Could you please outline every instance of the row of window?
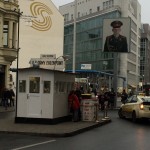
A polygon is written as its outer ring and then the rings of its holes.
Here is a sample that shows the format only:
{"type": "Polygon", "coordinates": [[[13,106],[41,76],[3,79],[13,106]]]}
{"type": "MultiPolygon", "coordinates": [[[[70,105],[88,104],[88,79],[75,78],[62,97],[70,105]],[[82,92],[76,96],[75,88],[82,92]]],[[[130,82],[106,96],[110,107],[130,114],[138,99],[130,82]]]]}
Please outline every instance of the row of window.
{"type": "MultiPolygon", "coordinates": [[[[128,70],[133,70],[131,71],[136,72],[136,65],[132,63],[128,62],[127,65],[128,70]]],[[[136,61],[135,60],[135,62],[136,62],[136,61]]]]}
{"type": "MultiPolygon", "coordinates": [[[[38,77],[31,77],[29,83],[29,93],[40,93],[40,78],[38,77]]],[[[50,93],[51,89],[51,81],[43,81],[43,93],[50,93]]],[[[26,80],[19,80],[19,92],[22,93],[26,93],[27,92],[26,89],[26,80]]]]}
{"type": "MultiPolygon", "coordinates": [[[[75,88],[74,87],[74,83],[70,82],[64,82],[58,81],[57,83],[56,81],[54,88],[56,93],[69,93],[71,89],[75,88]]],[[[29,93],[38,93],[36,94],[40,93],[40,77],[30,77],[29,80],[29,93]]],[[[43,93],[46,93],[44,94],[48,93],[48,95],[51,91],[51,81],[43,81],[43,85],[42,89],[43,93]]],[[[28,92],[25,90],[27,89],[26,86],[26,80],[19,80],[19,91],[20,93],[24,93],[28,92]]]]}
{"type": "MultiPolygon", "coordinates": [[[[114,5],[114,0],[109,0],[105,2],[103,2],[103,10],[109,8],[113,7],[114,5]]],[[[92,7],[91,9],[90,7],[89,12],[85,12],[81,14],[81,12],[77,12],[77,18],[79,18],[89,14],[93,13],[92,7]]],[[[70,20],[69,15],[70,14],[69,13],[62,15],[64,16],[64,20],[65,22],[70,20]]],[[[101,11],[100,10],[100,6],[97,6],[97,12],[101,11]]],[[[70,16],[71,16],[71,20],[75,19],[74,18],[74,16],[72,13],[70,16]]],[[[77,4],[79,5],[85,2],[82,1],[82,3],[80,2],[77,4]]],[[[87,2],[88,0],[85,1],[87,2]]]]}
{"type": "Polygon", "coordinates": [[[109,0],[105,2],[103,2],[103,9],[106,9],[112,7],[114,4],[114,0],[109,0]]]}

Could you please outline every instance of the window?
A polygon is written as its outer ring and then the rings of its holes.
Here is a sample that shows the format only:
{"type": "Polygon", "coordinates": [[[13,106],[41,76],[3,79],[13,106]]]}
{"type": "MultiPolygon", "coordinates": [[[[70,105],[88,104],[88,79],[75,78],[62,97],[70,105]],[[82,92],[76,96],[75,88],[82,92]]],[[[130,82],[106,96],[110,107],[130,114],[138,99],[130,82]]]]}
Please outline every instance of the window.
{"type": "Polygon", "coordinates": [[[4,38],[3,43],[4,47],[8,47],[8,34],[9,22],[8,21],[4,21],[3,30],[3,40],[4,38]]]}
{"type": "Polygon", "coordinates": [[[64,21],[69,21],[69,14],[64,14],[64,21]]]}
{"type": "Polygon", "coordinates": [[[40,77],[30,77],[29,80],[29,93],[40,93],[40,77]]]}
{"type": "Polygon", "coordinates": [[[100,6],[98,6],[97,9],[97,11],[100,11],[100,6]]]}
{"type": "Polygon", "coordinates": [[[43,88],[43,93],[50,93],[51,82],[49,81],[44,81],[43,88]]]}
{"type": "Polygon", "coordinates": [[[71,14],[71,20],[73,20],[73,14],[71,14]]]}
{"type": "Polygon", "coordinates": [[[92,13],[92,9],[90,9],[89,11],[90,15],[92,13]]]}
{"type": "Polygon", "coordinates": [[[12,47],[15,48],[15,44],[16,40],[15,38],[16,34],[15,36],[16,32],[15,34],[16,28],[16,23],[13,23],[13,27],[12,36],[12,47]]]}
{"type": "Polygon", "coordinates": [[[26,91],[26,81],[24,80],[19,80],[19,92],[21,93],[25,93],[26,91]]]}
{"type": "Polygon", "coordinates": [[[78,19],[80,16],[80,12],[78,12],[78,19]]]}

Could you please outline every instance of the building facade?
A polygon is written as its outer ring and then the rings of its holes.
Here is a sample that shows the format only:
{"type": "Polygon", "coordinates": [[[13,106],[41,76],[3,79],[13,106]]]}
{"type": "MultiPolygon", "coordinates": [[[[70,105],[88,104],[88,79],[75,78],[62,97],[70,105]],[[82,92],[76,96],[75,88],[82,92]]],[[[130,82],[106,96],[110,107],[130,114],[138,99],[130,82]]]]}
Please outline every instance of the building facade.
{"type": "MultiPolygon", "coordinates": [[[[80,0],[75,1],[59,7],[60,12],[64,17],[65,22],[64,31],[64,54],[73,55],[74,22],[75,2],[77,3],[76,8],[76,50],[76,65],[75,70],[81,70],[81,64],[91,64],[91,70],[103,71],[105,72],[115,74],[115,67],[117,63],[117,75],[120,76],[125,77],[126,82],[125,84],[126,88],[127,86],[136,88],[139,82],[140,64],[140,45],[141,23],[141,7],[138,1],[139,0],[80,0]],[[115,58],[116,53],[109,53],[103,52],[103,19],[115,19],[124,18],[126,17],[131,19],[130,40],[129,53],[118,53],[116,60],[115,58]]],[[[66,69],[72,69],[72,60],[67,61],[66,69]]],[[[118,86],[120,89],[125,86],[123,86],[122,79],[118,78],[118,86]]]]}
{"type": "Polygon", "coordinates": [[[12,63],[17,57],[18,45],[18,39],[17,35],[18,27],[18,5],[18,1],[16,0],[0,0],[0,96],[1,98],[1,94],[4,87],[8,87],[10,83],[11,85],[12,83],[12,75],[11,75],[9,70],[12,63]]]}
{"type": "Polygon", "coordinates": [[[149,24],[142,24],[141,37],[141,49],[140,53],[141,57],[140,62],[140,82],[143,84],[150,84],[150,64],[149,66],[150,62],[150,28],[149,24]]]}
{"type": "MultiPolygon", "coordinates": [[[[54,4],[49,0],[0,0],[0,93],[5,86],[9,86],[10,80],[14,79],[14,89],[15,87],[16,73],[8,71],[11,70],[16,70],[17,66],[20,68],[25,68],[30,66],[30,58],[38,58],[42,54],[48,55],[52,54],[56,54],[56,58],[63,56],[63,47],[64,35],[63,37],[64,29],[64,21],[63,17],[58,10],[54,4]],[[17,25],[19,20],[19,26],[17,25]],[[13,75],[8,75],[11,73],[13,75]],[[19,41],[18,39],[19,36],[19,41]]],[[[55,67],[57,70],[57,65],[55,67]]]]}

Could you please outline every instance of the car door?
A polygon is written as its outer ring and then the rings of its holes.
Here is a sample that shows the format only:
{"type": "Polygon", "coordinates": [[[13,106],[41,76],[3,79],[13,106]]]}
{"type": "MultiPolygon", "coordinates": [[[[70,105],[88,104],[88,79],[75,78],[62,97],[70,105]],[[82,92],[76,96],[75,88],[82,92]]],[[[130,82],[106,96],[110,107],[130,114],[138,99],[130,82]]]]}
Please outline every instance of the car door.
{"type": "Polygon", "coordinates": [[[129,97],[126,102],[122,108],[122,109],[124,116],[129,117],[131,117],[134,107],[135,103],[136,105],[137,99],[136,95],[129,97]]]}

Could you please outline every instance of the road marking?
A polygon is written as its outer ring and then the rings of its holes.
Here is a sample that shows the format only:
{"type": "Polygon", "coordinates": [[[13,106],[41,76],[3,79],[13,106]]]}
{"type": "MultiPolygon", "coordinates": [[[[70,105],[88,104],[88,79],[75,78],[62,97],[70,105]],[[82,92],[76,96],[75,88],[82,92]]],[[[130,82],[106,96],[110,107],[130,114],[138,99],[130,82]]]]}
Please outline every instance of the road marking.
{"type": "Polygon", "coordinates": [[[51,141],[47,141],[43,142],[30,145],[28,145],[26,146],[13,149],[11,150],[19,150],[28,148],[40,145],[49,143],[57,141],[55,140],[49,140],[51,141]]]}

